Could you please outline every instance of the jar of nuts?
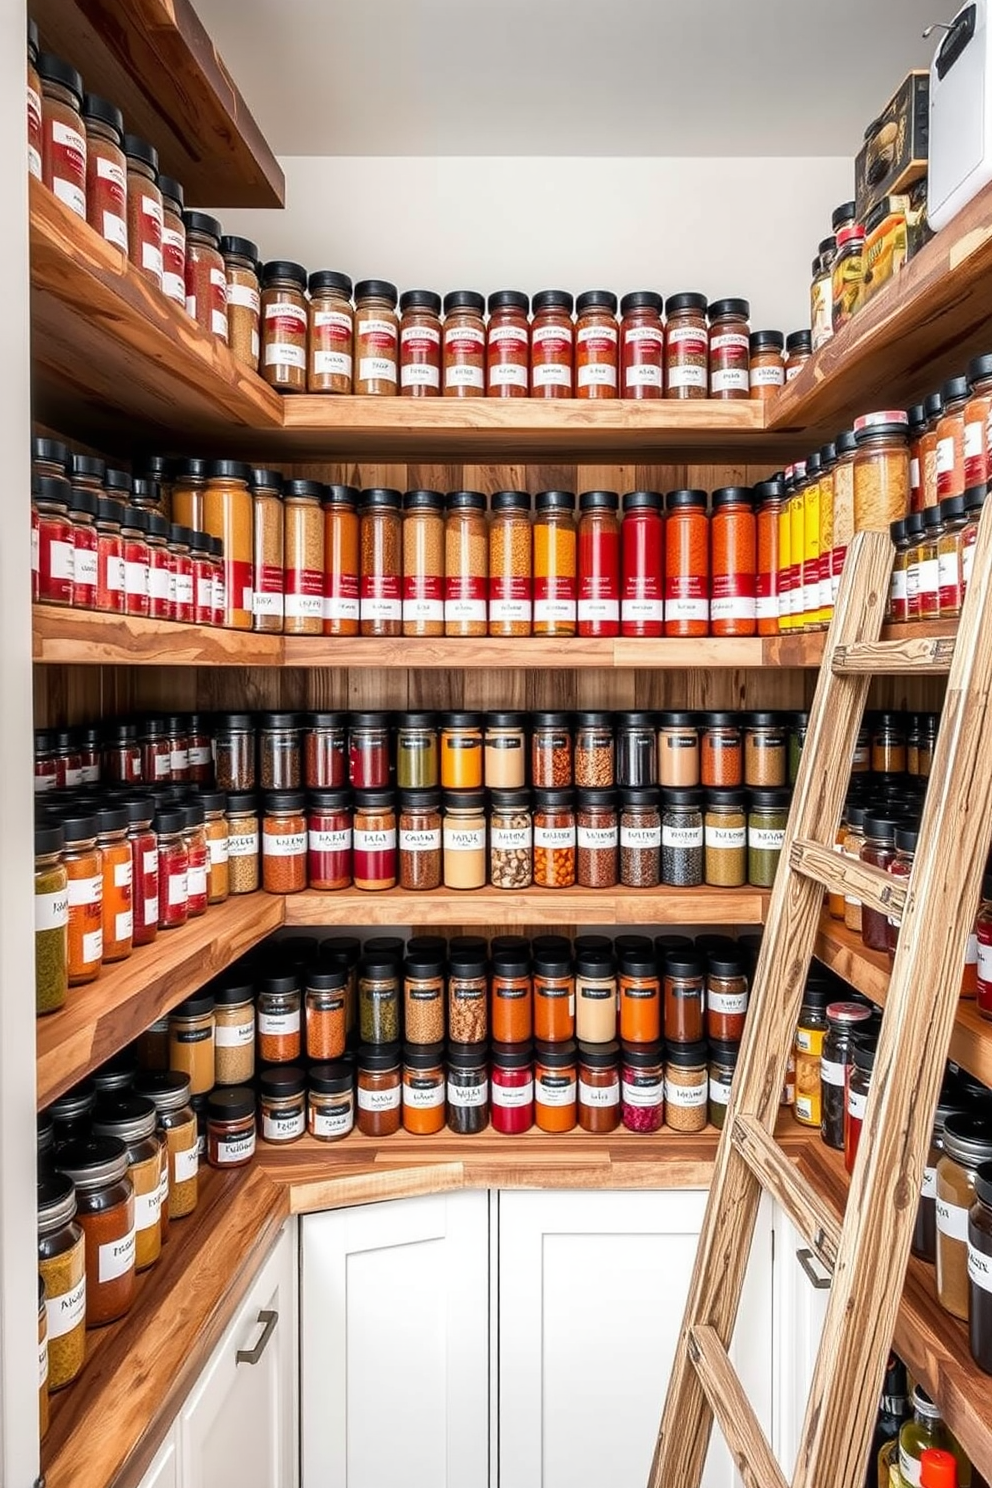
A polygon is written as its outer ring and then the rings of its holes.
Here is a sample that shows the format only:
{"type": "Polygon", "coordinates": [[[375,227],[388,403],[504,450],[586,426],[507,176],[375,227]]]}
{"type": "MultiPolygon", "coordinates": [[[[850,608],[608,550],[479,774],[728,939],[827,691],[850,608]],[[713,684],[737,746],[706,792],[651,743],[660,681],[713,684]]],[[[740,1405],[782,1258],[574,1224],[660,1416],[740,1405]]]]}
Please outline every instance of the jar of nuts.
{"type": "Polygon", "coordinates": [[[529,887],[532,881],[532,854],[533,838],[529,790],[495,790],[491,795],[490,838],[490,880],[494,887],[506,889],[520,889],[529,887]]]}
{"type": "Polygon", "coordinates": [[[534,884],[540,887],[555,888],[571,887],[575,884],[576,826],[572,791],[567,789],[535,790],[534,823],[534,884]]]}

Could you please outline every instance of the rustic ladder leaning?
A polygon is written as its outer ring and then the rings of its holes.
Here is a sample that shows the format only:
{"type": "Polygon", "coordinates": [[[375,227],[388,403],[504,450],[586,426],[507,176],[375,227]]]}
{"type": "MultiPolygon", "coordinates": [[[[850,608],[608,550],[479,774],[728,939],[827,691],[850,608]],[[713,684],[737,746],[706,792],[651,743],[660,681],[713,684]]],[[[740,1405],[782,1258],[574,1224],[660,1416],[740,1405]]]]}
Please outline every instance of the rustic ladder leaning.
{"type": "Polygon", "coordinates": [[[747,1488],[788,1488],[790,1481],[780,1468],[728,1356],[762,1190],[776,1199],[834,1279],[791,1488],[860,1488],[905,1274],[924,1165],[959,993],[961,971],[992,832],[992,514],[990,501],[980,523],[973,568],[955,641],[937,639],[879,640],[893,559],[887,533],[860,533],[851,546],[827,642],[761,951],[739,1065],[719,1150],[648,1488],[698,1488],[715,1416],[747,1488]],[[862,1134],[843,1224],[802,1181],[773,1138],[786,1064],[826,888],[902,918],[862,1134]],[[950,673],[912,874],[905,882],[834,852],[833,845],[872,674],[950,673]]]}

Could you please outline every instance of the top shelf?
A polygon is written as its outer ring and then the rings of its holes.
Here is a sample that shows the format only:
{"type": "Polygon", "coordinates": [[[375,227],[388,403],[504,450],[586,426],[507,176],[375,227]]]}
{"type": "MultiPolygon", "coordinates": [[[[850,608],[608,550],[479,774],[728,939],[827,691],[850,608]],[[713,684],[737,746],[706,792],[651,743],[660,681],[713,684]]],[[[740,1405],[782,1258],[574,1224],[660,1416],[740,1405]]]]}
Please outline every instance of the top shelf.
{"type": "Polygon", "coordinates": [[[283,172],[195,12],[190,0],[32,0],[31,12],[39,27],[43,47],[60,55],[81,71],[87,90],[105,97],[122,109],[128,129],[148,139],[158,150],[163,171],[183,183],[188,205],[210,207],[282,207],[286,196],[283,172]]]}

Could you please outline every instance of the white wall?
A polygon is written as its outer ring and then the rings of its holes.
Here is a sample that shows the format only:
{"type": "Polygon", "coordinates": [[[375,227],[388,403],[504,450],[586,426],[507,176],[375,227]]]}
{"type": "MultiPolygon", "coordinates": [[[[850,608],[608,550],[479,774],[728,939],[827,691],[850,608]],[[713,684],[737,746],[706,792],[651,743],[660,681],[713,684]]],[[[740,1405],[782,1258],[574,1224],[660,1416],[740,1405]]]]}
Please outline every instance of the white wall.
{"type": "Polygon", "coordinates": [[[244,234],[258,241],[263,258],[294,258],[310,269],[337,268],[356,278],[385,277],[404,287],[499,289],[584,288],[699,290],[712,298],[734,294],[751,300],[753,328],[808,326],[809,267],[819,240],[829,232],[832,207],[853,195],[853,165],[848,157],[746,159],[684,158],[637,159],[409,157],[292,157],[281,160],[288,181],[285,212],[228,210],[220,214],[226,231],[244,234]]]}

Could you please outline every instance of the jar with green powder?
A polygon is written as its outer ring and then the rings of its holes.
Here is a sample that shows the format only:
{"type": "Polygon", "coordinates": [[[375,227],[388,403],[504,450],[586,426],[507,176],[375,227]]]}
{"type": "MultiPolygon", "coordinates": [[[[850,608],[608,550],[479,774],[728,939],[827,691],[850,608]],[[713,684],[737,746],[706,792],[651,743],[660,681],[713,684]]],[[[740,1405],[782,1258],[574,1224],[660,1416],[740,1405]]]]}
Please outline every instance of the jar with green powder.
{"type": "Polygon", "coordinates": [[[748,883],[755,887],[772,888],[781,852],[790,806],[790,791],[781,789],[753,789],[750,794],[750,808],[748,816],[748,883]]]}
{"type": "Polygon", "coordinates": [[[68,875],[63,861],[64,835],[60,825],[42,825],[35,829],[35,944],[36,1012],[40,1015],[52,1012],[64,1006],[68,991],[68,928],[69,916],[68,875]]]}
{"type": "Polygon", "coordinates": [[[397,783],[400,789],[433,789],[439,785],[439,760],[436,715],[426,712],[410,712],[400,716],[397,735],[396,765],[397,783]]]}

